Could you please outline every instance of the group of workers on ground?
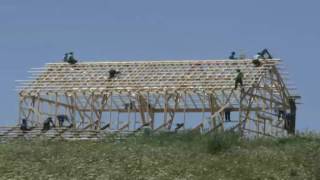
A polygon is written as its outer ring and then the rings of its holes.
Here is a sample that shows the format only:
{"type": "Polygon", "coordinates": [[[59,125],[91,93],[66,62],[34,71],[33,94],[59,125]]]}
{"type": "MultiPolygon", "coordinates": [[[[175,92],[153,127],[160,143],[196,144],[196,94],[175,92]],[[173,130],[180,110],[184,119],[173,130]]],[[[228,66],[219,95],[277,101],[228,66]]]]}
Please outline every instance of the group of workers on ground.
{"type": "MultiPolygon", "coordinates": [[[[65,127],[69,128],[73,127],[73,125],[70,121],[67,115],[57,115],[56,118],[57,118],[59,127],[64,127],[64,123],[66,120],[69,124],[69,125],[65,127]]],[[[52,127],[55,128],[56,126],[52,119],[52,117],[49,117],[43,122],[43,126],[42,131],[47,131],[51,129],[52,127]]],[[[27,123],[27,119],[22,119],[22,122],[20,126],[20,129],[24,131],[28,131],[32,129],[33,128],[29,128],[27,123]]]]}
{"type": "MultiPolygon", "coordinates": [[[[285,110],[279,105],[274,109],[276,114],[277,114],[278,120],[279,121],[281,119],[290,119],[293,113],[291,113],[296,111],[294,109],[293,111],[291,107],[291,111],[290,109],[285,110]]],[[[228,107],[229,108],[225,108],[224,113],[224,117],[226,122],[231,122],[231,114],[232,108],[228,107]]]]}
{"type": "MultiPolygon", "coordinates": [[[[52,117],[48,117],[43,123],[43,126],[42,131],[47,131],[51,129],[51,128],[55,128],[56,126],[52,119],[52,117]]],[[[58,115],[57,118],[59,127],[64,127],[64,123],[65,121],[69,122],[70,125],[66,126],[68,128],[72,128],[73,126],[73,125],[69,120],[68,116],[66,115],[58,115]]],[[[21,122],[20,129],[23,131],[28,131],[33,129],[29,127],[28,128],[27,119],[22,119],[22,124],[21,122]]],[[[184,127],[184,123],[177,123],[176,125],[175,132],[176,132],[183,127],[184,127]]],[[[102,130],[110,127],[110,124],[108,124],[104,127],[100,129],[102,130]]],[[[143,125],[145,126],[149,126],[150,124],[151,123],[147,123],[143,125]]]]}

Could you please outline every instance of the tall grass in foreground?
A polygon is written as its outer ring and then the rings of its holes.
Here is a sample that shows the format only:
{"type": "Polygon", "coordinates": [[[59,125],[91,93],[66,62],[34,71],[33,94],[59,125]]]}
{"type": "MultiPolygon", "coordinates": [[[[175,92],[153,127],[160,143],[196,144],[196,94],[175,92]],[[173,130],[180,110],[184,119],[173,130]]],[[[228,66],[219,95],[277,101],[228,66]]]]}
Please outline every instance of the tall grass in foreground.
{"type": "Polygon", "coordinates": [[[231,132],[214,134],[206,136],[190,133],[175,134],[171,133],[152,134],[147,132],[138,136],[132,136],[125,139],[120,139],[116,136],[111,136],[101,141],[64,141],[34,140],[30,141],[20,140],[10,141],[0,144],[0,179],[131,179],[201,179],[298,179],[320,179],[320,135],[300,133],[294,137],[278,139],[263,138],[252,140],[243,139],[237,134],[231,132]]]}

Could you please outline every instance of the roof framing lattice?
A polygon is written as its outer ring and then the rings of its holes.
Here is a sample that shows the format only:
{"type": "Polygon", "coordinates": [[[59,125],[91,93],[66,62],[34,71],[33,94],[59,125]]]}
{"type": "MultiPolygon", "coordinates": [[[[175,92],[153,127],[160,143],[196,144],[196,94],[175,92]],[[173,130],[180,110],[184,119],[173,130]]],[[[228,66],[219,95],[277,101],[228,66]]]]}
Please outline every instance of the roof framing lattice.
{"type": "Polygon", "coordinates": [[[31,75],[29,80],[19,80],[18,90],[25,92],[58,92],[77,91],[81,92],[90,91],[131,91],[142,90],[157,91],[166,89],[181,90],[206,89],[210,90],[223,89],[232,89],[234,86],[234,79],[237,73],[236,70],[239,69],[244,73],[244,87],[250,87],[254,84],[269,70],[276,66],[280,60],[264,60],[262,66],[256,67],[252,64],[252,60],[192,60],[170,61],[138,61],[116,62],[85,62],[72,65],[64,63],[48,63],[45,67],[39,68],[34,68],[30,71],[31,75]],[[116,78],[108,79],[110,69],[114,69],[121,72],[116,78]]]}

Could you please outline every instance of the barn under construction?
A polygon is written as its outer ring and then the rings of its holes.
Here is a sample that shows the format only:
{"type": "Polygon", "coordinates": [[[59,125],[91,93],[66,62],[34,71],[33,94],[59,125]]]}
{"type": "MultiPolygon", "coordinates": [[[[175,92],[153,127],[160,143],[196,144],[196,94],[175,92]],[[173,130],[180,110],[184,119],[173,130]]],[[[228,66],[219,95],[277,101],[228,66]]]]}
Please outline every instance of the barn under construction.
{"type": "Polygon", "coordinates": [[[216,131],[220,132],[230,130],[239,132],[244,135],[255,136],[270,136],[277,137],[286,136],[295,132],[296,100],[300,97],[288,87],[281,66],[281,59],[270,59],[262,60],[259,67],[255,66],[250,58],[245,60],[211,60],[149,61],[83,62],[71,65],[67,63],[49,63],[40,68],[32,68],[30,78],[26,80],[19,80],[18,90],[19,94],[19,125],[23,119],[28,122],[28,126],[35,128],[42,128],[44,122],[49,116],[58,128],[58,117],[62,115],[70,118],[65,124],[70,130],[84,131],[88,130],[107,133],[116,132],[136,132],[146,128],[155,131],[197,131],[205,134],[216,131]],[[243,74],[243,86],[235,89],[235,79],[239,68],[243,74]],[[110,70],[117,72],[114,77],[110,77],[110,70]]]}

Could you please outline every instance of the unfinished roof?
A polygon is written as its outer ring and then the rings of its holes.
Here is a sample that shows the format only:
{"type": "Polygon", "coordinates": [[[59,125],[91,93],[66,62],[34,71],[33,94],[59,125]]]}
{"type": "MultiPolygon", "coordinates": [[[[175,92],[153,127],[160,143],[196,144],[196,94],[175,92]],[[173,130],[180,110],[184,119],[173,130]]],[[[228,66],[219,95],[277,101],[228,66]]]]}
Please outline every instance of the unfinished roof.
{"type": "Polygon", "coordinates": [[[155,90],[172,89],[176,90],[205,89],[215,90],[216,89],[232,89],[234,86],[234,79],[237,74],[236,70],[239,69],[244,73],[244,87],[252,87],[266,72],[274,67],[278,64],[279,60],[264,60],[262,66],[256,67],[253,65],[251,60],[183,60],[179,61],[139,61],[117,62],[85,62],[72,65],[65,63],[48,63],[44,68],[32,68],[30,80],[21,80],[17,90],[27,92],[50,92],[73,91],[105,91],[138,90],[155,90]],[[109,80],[109,70],[114,69],[121,72],[117,77],[109,80]]]}

